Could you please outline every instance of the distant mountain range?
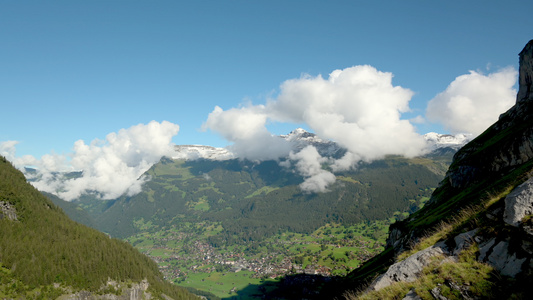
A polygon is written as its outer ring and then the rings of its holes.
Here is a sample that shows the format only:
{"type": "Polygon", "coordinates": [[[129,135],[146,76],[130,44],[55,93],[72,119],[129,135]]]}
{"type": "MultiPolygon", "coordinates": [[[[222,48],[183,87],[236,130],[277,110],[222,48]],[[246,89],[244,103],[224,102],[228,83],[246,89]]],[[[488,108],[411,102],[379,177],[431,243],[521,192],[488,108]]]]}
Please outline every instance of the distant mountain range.
{"type": "MultiPolygon", "coordinates": [[[[310,145],[314,146],[322,156],[333,157],[341,157],[347,150],[333,141],[322,139],[318,136],[301,128],[297,128],[288,134],[278,136],[294,144],[292,149],[296,152],[310,145]]],[[[201,145],[177,145],[175,147],[176,153],[171,157],[174,159],[190,159],[192,160],[202,158],[212,160],[224,160],[236,158],[236,155],[231,152],[228,148],[224,148],[201,145]]],[[[457,150],[473,138],[471,134],[442,134],[431,132],[423,136],[427,143],[429,152],[446,148],[457,150]]]]}

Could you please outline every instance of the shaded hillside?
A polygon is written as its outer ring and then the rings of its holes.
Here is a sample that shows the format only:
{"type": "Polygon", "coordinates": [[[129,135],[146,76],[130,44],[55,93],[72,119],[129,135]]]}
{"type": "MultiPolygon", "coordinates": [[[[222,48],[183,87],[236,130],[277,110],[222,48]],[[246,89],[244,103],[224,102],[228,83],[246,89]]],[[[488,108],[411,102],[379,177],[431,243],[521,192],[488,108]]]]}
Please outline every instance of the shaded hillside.
{"type": "Polygon", "coordinates": [[[482,134],[457,152],[445,178],[433,194],[428,204],[405,220],[391,225],[386,251],[350,274],[344,283],[352,290],[360,290],[371,282],[365,293],[348,293],[346,298],[379,299],[486,299],[530,299],[529,288],[533,283],[533,193],[533,39],[520,54],[520,88],[515,106],[500,116],[499,120],[482,134]]]}
{"type": "Polygon", "coordinates": [[[126,283],[130,289],[146,280],[148,285],[144,285],[153,296],[160,298],[163,293],[176,299],[191,299],[196,298],[187,292],[164,281],[155,263],[124,242],[110,238],[104,234],[72,221],[61,210],[27,182],[22,173],[15,169],[4,157],[0,157],[0,298],[54,298],[67,291],[74,292],[83,290],[98,294],[109,292],[121,294],[117,285],[108,285],[109,280],[126,283]],[[105,290],[100,289],[107,286],[105,290]]]}

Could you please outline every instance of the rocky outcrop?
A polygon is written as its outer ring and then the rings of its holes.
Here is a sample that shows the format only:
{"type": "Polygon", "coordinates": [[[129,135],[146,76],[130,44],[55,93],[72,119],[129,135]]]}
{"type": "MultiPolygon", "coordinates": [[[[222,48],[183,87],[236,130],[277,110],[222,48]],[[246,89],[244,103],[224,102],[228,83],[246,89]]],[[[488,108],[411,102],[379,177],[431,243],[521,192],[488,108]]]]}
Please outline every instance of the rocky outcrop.
{"type": "Polygon", "coordinates": [[[525,101],[533,99],[533,49],[533,40],[531,40],[519,54],[520,58],[520,66],[519,91],[517,97],[517,102],[525,101]]]}
{"type": "MultiPolygon", "coordinates": [[[[422,273],[423,269],[433,263],[441,264],[448,262],[456,262],[462,251],[475,244],[479,246],[479,252],[478,261],[486,263],[490,265],[502,275],[511,277],[515,277],[522,273],[527,273],[532,272],[533,256],[531,250],[531,242],[527,237],[522,239],[513,239],[510,237],[501,238],[493,237],[488,238],[481,234],[477,228],[457,235],[447,241],[442,241],[421,251],[416,252],[404,260],[391,265],[386,272],[375,279],[369,287],[369,290],[379,290],[396,282],[413,282],[417,280],[422,273]]],[[[453,289],[460,291],[462,290],[460,286],[454,286],[453,281],[446,284],[453,289]]],[[[409,295],[406,295],[407,299],[412,299],[417,296],[412,290],[409,295]]],[[[439,292],[438,288],[435,292],[439,292]]]]}
{"type": "MultiPolygon", "coordinates": [[[[499,120],[482,134],[461,148],[454,156],[452,163],[440,185],[427,203],[423,210],[427,212],[433,207],[439,207],[441,203],[446,202],[451,198],[476,185],[481,189],[488,187],[495,181],[524,166],[533,167],[533,92],[531,86],[533,70],[533,39],[525,47],[520,53],[520,88],[515,105],[501,116],[499,120]]],[[[411,219],[391,225],[387,246],[392,246],[397,254],[417,243],[420,237],[427,233],[425,228],[409,228],[408,223],[411,219]]],[[[466,203],[449,205],[447,212],[450,216],[462,209],[466,203]]],[[[508,210],[508,221],[516,224],[518,216],[508,210]]],[[[512,209],[522,210],[522,214],[528,214],[526,206],[519,208],[517,203],[512,209]]]]}
{"type": "Polygon", "coordinates": [[[479,230],[475,229],[458,235],[453,239],[456,246],[450,247],[443,241],[415,253],[404,260],[391,265],[388,270],[373,281],[369,287],[370,290],[378,290],[397,282],[412,282],[418,279],[423,269],[437,259],[442,263],[452,261],[457,261],[459,254],[475,242],[474,237],[479,230]]]}
{"type": "Polygon", "coordinates": [[[4,201],[0,201],[0,219],[6,218],[9,220],[15,221],[18,219],[17,216],[15,208],[9,203],[4,201]]]}
{"type": "Polygon", "coordinates": [[[525,182],[517,187],[505,198],[505,202],[504,221],[508,224],[517,227],[520,225],[525,217],[533,214],[533,178],[531,178],[525,182]]]}
{"type": "MultiPolygon", "coordinates": [[[[127,284],[114,282],[116,281],[109,280],[106,286],[102,287],[102,294],[96,294],[86,291],[82,291],[72,294],[62,296],[58,299],[65,300],[148,300],[152,298],[151,293],[147,292],[149,285],[148,281],[144,280],[139,283],[127,284]]],[[[173,299],[165,295],[162,296],[168,300],[173,299]]]]}
{"type": "Polygon", "coordinates": [[[410,290],[402,300],[419,300],[423,299],[421,297],[417,295],[415,290],[410,290]]]}
{"type": "Polygon", "coordinates": [[[524,263],[530,258],[523,256],[519,258],[519,253],[511,251],[510,246],[510,240],[504,240],[497,242],[495,238],[494,238],[480,245],[480,252],[479,261],[485,262],[491,265],[503,275],[507,276],[514,277],[523,271],[524,263]]]}
{"type": "Polygon", "coordinates": [[[428,266],[431,263],[432,259],[438,256],[447,256],[448,252],[444,244],[438,244],[417,252],[406,259],[390,266],[386,273],[381,275],[373,281],[369,288],[372,290],[379,290],[396,282],[413,282],[418,278],[424,267],[428,266]]]}

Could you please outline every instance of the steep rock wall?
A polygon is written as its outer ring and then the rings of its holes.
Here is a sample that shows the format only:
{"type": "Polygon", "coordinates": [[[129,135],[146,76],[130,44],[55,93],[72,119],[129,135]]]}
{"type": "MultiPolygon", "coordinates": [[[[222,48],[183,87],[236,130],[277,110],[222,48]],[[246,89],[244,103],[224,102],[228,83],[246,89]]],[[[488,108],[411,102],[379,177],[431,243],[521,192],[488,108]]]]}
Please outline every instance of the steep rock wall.
{"type": "Polygon", "coordinates": [[[457,152],[445,178],[450,183],[451,187],[459,189],[490,175],[496,176],[528,161],[533,158],[533,127],[529,126],[533,121],[533,91],[532,87],[533,69],[533,40],[531,40],[520,53],[519,88],[515,106],[500,116],[499,120],[482,134],[457,152]]]}
{"type": "MultiPolygon", "coordinates": [[[[386,247],[392,247],[396,255],[420,241],[424,231],[412,224],[421,224],[417,218],[425,219],[429,227],[436,225],[437,221],[428,220],[427,215],[437,220],[453,219],[453,213],[469,205],[478,210],[476,217],[484,220],[480,228],[471,228],[478,222],[456,225],[455,231],[465,229],[470,231],[450,237],[424,250],[416,252],[403,261],[394,264],[371,284],[371,289],[377,290],[398,281],[412,282],[433,257],[441,256],[441,260],[456,258],[468,244],[477,245],[477,260],[489,264],[503,276],[529,281],[533,273],[533,40],[531,40],[520,53],[519,90],[515,106],[500,116],[499,120],[482,134],[457,152],[445,178],[428,203],[417,216],[412,216],[404,222],[399,222],[391,226],[386,247]],[[504,199],[485,206],[480,204],[485,190],[489,192],[496,185],[501,192],[502,184],[510,184],[513,189],[504,199]],[[463,238],[468,234],[468,239],[463,238]]],[[[409,297],[413,299],[418,296],[411,290],[409,297]]]]}
{"type": "MultiPolygon", "coordinates": [[[[453,197],[461,193],[466,189],[475,185],[490,186],[492,182],[509,174],[520,167],[533,162],[533,90],[532,86],[533,70],[533,40],[531,40],[519,54],[520,61],[519,82],[520,89],[517,95],[516,104],[501,116],[498,121],[479,136],[460,149],[454,156],[452,163],[443,180],[423,210],[425,212],[438,207],[453,197]]],[[[386,245],[394,247],[396,253],[401,252],[417,242],[420,236],[424,234],[423,230],[410,228],[409,219],[404,222],[399,222],[391,226],[389,237],[386,245]]],[[[451,208],[448,214],[452,214],[469,203],[463,203],[451,208]]],[[[427,224],[431,226],[436,224],[427,224]]]]}

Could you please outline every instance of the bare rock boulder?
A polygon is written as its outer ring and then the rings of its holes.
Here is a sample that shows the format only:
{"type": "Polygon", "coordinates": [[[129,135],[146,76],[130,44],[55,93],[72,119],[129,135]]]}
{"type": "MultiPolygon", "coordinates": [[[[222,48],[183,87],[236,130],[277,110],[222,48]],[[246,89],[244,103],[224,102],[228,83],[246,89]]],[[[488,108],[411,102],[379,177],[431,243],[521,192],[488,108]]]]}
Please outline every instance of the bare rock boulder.
{"type": "Polygon", "coordinates": [[[517,227],[519,226],[525,216],[533,214],[533,178],[532,178],[523,183],[517,187],[505,198],[505,202],[504,221],[508,224],[517,227]]]}

